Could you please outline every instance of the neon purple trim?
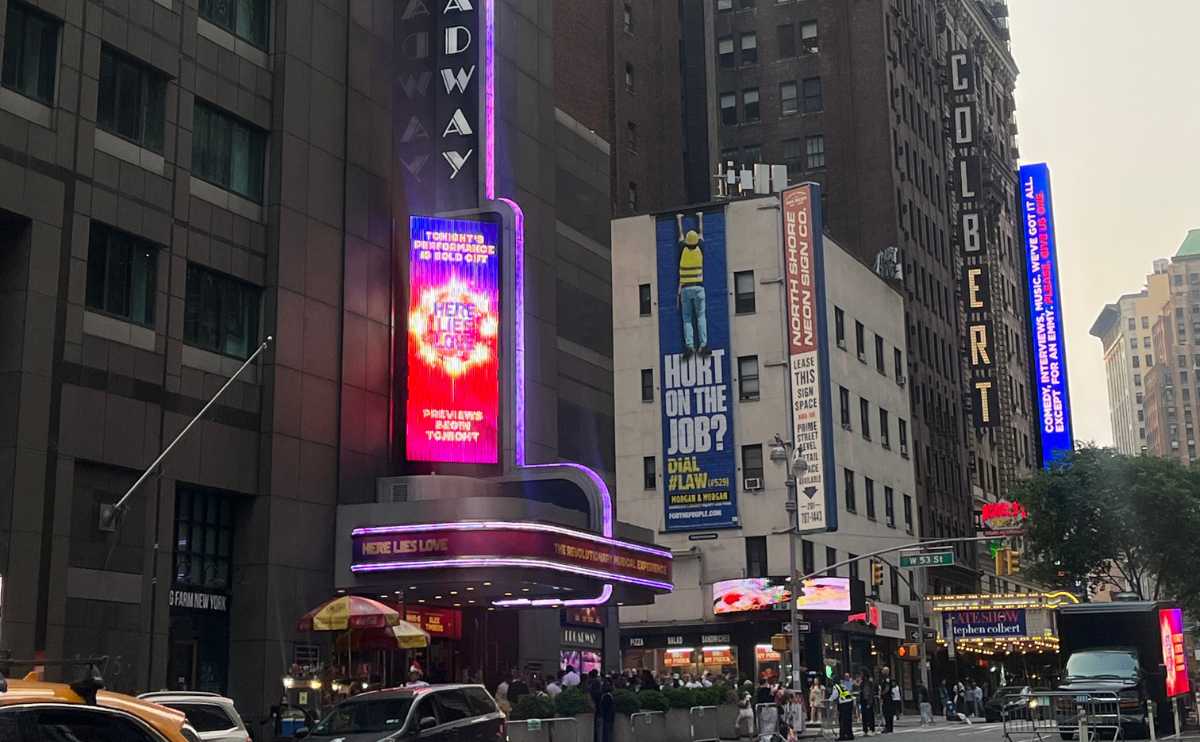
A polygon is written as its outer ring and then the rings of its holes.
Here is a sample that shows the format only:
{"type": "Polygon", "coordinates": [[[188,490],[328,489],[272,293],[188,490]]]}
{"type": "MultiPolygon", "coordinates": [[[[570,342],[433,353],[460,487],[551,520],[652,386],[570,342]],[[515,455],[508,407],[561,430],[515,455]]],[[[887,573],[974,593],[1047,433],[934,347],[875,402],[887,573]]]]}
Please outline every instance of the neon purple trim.
{"type": "Polygon", "coordinates": [[[559,462],[553,463],[527,465],[523,468],[534,469],[538,468],[565,467],[575,469],[585,474],[599,490],[602,503],[602,532],[604,536],[611,538],[614,532],[614,515],[611,495],[604,480],[595,471],[584,465],[572,462],[559,462]]]}
{"type": "Polygon", "coordinates": [[[508,205],[514,211],[514,300],[513,304],[514,346],[513,350],[514,368],[514,466],[524,466],[526,458],[525,383],[525,358],[524,272],[525,231],[523,210],[517,202],[509,198],[501,197],[499,201],[508,205]]]}
{"type": "Polygon", "coordinates": [[[487,521],[460,521],[455,522],[424,524],[413,524],[356,528],[352,530],[352,536],[357,536],[396,533],[407,533],[438,530],[459,531],[468,531],[502,529],[554,533],[654,555],[667,559],[673,559],[672,552],[663,549],[601,536],[595,534],[550,524],[531,522],[487,521]]]}
{"type": "Polygon", "coordinates": [[[524,598],[516,599],[508,599],[493,601],[493,605],[500,607],[519,607],[523,606],[532,607],[563,606],[561,607],[600,605],[605,603],[612,597],[613,589],[611,585],[605,584],[599,597],[584,599],[563,599],[559,598],[531,599],[524,598]]]}
{"type": "Polygon", "coordinates": [[[351,566],[352,572],[372,572],[421,569],[454,568],[477,568],[508,567],[544,569],[627,583],[669,592],[673,589],[672,583],[623,575],[607,571],[572,566],[541,559],[527,558],[489,557],[484,558],[470,557],[461,557],[448,559],[364,564],[355,564],[351,566]]]}
{"type": "Polygon", "coordinates": [[[485,125],[485,163],[484,180],[485,198],[489,200],[495,199],[495,64],[494,60],[495,48],[495,33],[494,0],[484,0],[485,8],[485,45],[484,49],[485,61],[484,105],[485,125]]]}

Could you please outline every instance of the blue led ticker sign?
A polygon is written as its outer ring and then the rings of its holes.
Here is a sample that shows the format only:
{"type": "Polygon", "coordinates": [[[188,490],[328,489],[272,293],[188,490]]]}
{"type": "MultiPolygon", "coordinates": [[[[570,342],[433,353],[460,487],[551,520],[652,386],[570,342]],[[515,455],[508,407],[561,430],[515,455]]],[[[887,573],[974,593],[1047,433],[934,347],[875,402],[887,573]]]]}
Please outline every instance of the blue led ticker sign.
{"type": "Polygon", "coordinates": [[[1048,166],[1044,163],[1021,166],[1019,174],[1020,233],[1024,236],[1034,365],[1034,385],[1039,414],[1038,425],[1041,435],[1043,468],[1048,468],[1062,455],[1073,450],[1073,444],[1060,286],[1057,268],[1057,256],[1048,166]]]}

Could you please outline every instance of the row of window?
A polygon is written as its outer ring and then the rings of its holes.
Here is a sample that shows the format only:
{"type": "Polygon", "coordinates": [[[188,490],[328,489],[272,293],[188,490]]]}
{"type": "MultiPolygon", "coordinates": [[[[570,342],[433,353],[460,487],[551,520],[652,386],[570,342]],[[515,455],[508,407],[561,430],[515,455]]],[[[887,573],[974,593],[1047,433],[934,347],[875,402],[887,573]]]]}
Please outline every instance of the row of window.
{"type": "MultiPolygon", "coordinates": [[[[718,63],[721,68],[732,69],[739,65],[745,66],[758,64],[758,39],[756,31],[742,32],[737,38],[736,43],[733,35],[721,36],[717,41],[718,63]]],[[[799,26],[799,45],[797,44],[796,25],[790,23],[777,26],[777,51],[779,59],[795,58],[801,52],[809,54],[818,52],[818,23],[814,20],[801,22],[799,26]]]]}
{"type": "MultiPolygon", "coordinates": [[[[826,164],[825,140],[822,134],[813,134],[800,138],[789,138],[781,141],[782,157],[773,161],[777,162],[782,161],[788,169],[789,182],[798,182],[806,172],[818,171],[825,168],[826,164]]],[[[755,163],[765,162],[761,145],[749,144],[739,148],[727,148],[722,150],[720,154],[722,162],[733,162],[735,166],[749,167],[755,163]]],[[[828,210],[823,208],[823,212],[828,219],[828,210]]],[[[828,192],[822,191],[823,201],[828,192]]]]}
{"type": "MultiPolygon", "coordinates": [[[[769,577],[771,573],[768,561],[767,540],[766,536],[751,536],[745,538],[746,577],[753,578],[769,577]]],[[[816,573],[815,556],[815,546],[813,542],[801,539],[802,569],[805,574],[816,573]]],[[[890,585],[891,591],[891,602],[898,603],[902,600],[899,590],[899,580],[897,570],[889,565],[891,573],[890,585]]],[[[851,560],[848,571],[851,579],[859,579],[860,564],[855,553],[848,553],[847,557],[851,560]]],[[[825,564],[827,568],[839,562],[837,550],[833,547],[825,547],[825,564]]],[[[910,582],[909,587],[909,600],[917,600],[917,595],[910,582]]],[[[837,576],[838,568],[831,568],[827,574],[837,576]]]]}
{"type": "MultiPolygon", "coordinates": [[[[90,233],[85,298],[87,308],[145,326],[153,326],[155,317],[157,270],[159,246],[93,220],[90,233]]],[[[189,262],[187,267],[184,313],[184,340],[188,345],[244,359],[257,345],[260,292],[258,288],[232,277],[189,262]]]]}
{"type": "MultiPolygon", "coordinates": [[[[840,422],[843,429],[852,431],[850,392],[846,387],[839,386],[839,400],[840,422]]],[[[869,399],[859,397],[859,422],[861,435],[866,440],[872,440],[870,405],[869,399]]],[[[882,447],[891,450],[891,436],[890,415],[887,409],[878,407],[878,430],[882,447]]],[[[908,439],[908,422],[903,418],[897,417],[897,438],[900,455],[906,458],[909,456],[908,439]]]]}
{"type": "MultiPolygon", "coordinates": [[[[811,77],[796,81],[786,81],[779,84],[780,115],[785,116],[797,113],[815,113],[823,111],[823,96],[821,78],[811,77]]],[[[719,100],[721,123],[728,126],[756,123],[761,120],[759,87],[752,87],[741,90],[741,115],[739,119],[737,91],[720,93],[719,100]]]]}
{"type": "MultiPolygon", "coordinates": [[[[151,66],[107,44],[101,50],[96,124],[101,129],[161,155],[164,149],[165,103],[168,76],[151,66]]],[[[266,133],[213,106],[197,101],[194,109],[192,174],[254,201],[262,202],[266,146],[266,133]]],[[[14,0],[7,5],[7,31],[0,82],[8,88],[47,105],[53,105],[61,20],[14,0]]],[[[265,0],[201,0],[201,16],[254,43],[265,45],[269,3],[265,0]]]]}
{"type": "MultiPolygon", "coordinates": [[[[841,307],[835,306],[834,311],[835,338],[837,346],[843,350],[847,350],[845,312],[841,307]]],[[[884,337],[874,333],[874,364],[877,371],[882,375],[887,376],[887,361],[884,337]]],[[[865,340],[865,327],[861,321],[855,320],[854,325],[856,356],[860,362],[867,363],[867,350],[865,340]]],[[[894,379],[898,385],[902,385],[906,382],[904,359],[902,349],[894,347],[892,357],[894,379]]]]}
{"type": "MultiPolygon", "coordinates": [[[[858,513],[857,474],[851,469],[843,468],[843,494],[845,507],[848,513],[858,513]]],[[[870,520],[877,520],[876,494],[875,481],[870,477],[863,476],[865,515],[870,520]]],[[[893,487],[883,486],[885,524],[891,528],[896,528],[895,498],[893,487]]],[[[913,513],[912,496],[905,494],[902,499],[905,531],[913,533],[913,513]]]]}

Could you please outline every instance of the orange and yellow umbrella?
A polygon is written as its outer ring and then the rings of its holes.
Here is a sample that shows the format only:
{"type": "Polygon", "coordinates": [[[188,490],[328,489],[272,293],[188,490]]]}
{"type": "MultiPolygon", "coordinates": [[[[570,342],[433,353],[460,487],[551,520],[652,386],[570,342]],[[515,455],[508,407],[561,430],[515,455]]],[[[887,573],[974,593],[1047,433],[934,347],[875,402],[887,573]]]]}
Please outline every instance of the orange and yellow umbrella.
{"type": "Polygon", "coordinates": [[[338,631],[365,628],[382,628],[396,625],[402,621],[398,611],[376,600],[360,596],[343,595],[326,602],[305,614],[297,624],[297,631],[338,631]]]}

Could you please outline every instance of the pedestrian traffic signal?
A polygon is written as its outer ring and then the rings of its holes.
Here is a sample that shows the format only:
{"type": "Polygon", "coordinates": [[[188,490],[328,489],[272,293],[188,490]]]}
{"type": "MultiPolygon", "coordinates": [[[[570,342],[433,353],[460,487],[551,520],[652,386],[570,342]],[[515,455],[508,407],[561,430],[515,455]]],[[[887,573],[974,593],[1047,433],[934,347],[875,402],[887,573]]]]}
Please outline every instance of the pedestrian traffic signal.
{"type": "Polygon", "coordinates": [[[917,643],[901,643],[896,650],[896,657],[900,659],[909,660],[918,660],[920,657],[920,645],[917,643]]]}
{"type": "Polygon", "coordinates": [[[884,566],[880,561],[871,560],[871,582],[872,586],[877,587],[882,586],[884,579],[884,566]]]}

